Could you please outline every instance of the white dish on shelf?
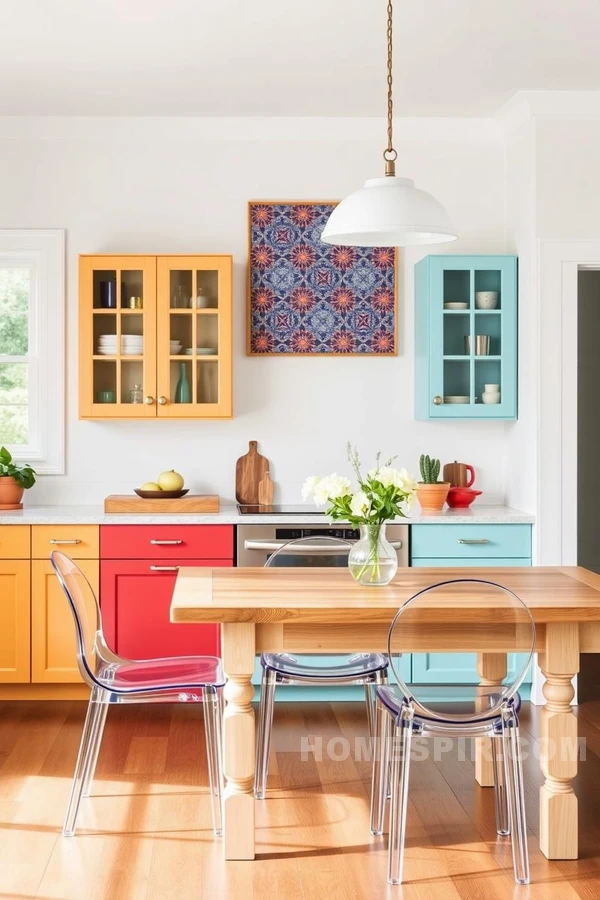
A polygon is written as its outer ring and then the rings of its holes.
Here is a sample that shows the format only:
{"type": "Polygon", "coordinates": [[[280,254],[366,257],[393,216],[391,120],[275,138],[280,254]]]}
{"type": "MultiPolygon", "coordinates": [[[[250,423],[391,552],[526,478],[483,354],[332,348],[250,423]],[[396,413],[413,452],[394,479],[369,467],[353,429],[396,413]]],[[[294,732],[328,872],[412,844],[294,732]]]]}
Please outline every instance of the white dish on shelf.
{"type": "Polygon", "coordinates": [[[444,309],[451,310],[463,310],[468,309],[469,305],[467,301],[454,301],[450,302],[444,302],[444,309]]]}
{"type": "Polygon", "coordinates": [[[194,352],[198,355],[217,355],[217,348],[198,347],[195,352],[193,348],[186,348],[184,352],[189,356],[194,355],[194,352]]]}
{"type": "MultiPolygon", "coordinates": [[[[124,346],[143,346],[143,338],[141,337],[138,339],[133,340],[127,339],[127,336],[122,336],[121,345],[124,346]]],[[[99,338],[99,345],[104,346],[116,346],[117,342],[116,338],[112,339],[105,339],[99,338]]]]}
{"type": "Polygon", "coordinates": [[[470,397],[465,395],[448,395],[443,398],[445,404],[468,404],[470,401],[470,397]]]}

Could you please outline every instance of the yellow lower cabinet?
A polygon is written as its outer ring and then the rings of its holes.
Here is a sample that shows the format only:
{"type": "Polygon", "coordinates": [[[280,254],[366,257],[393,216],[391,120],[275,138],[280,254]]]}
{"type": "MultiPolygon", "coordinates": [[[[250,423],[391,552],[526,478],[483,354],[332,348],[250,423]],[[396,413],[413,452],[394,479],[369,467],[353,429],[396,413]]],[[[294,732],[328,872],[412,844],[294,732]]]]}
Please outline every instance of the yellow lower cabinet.
{"type": "MultiPolygon", "coordinates": [[[[49,561],[45,560],[32,560],[31,623],[31,681],[35,683],[82,683],[77,664],[74,620],[68,602],[49,561]]],[[[77,564],[84,573],[96,595],[98,595],[99,577],[99,560],[78,560],[77,564]]],[[[90,606],[89,615],[96,617],[95,608],[90,606]]]]}
{"type": "Polygon", "coordinates": [[[0,559],[0,683],[28,683],[30,678],[30,560],[0,559]]]}

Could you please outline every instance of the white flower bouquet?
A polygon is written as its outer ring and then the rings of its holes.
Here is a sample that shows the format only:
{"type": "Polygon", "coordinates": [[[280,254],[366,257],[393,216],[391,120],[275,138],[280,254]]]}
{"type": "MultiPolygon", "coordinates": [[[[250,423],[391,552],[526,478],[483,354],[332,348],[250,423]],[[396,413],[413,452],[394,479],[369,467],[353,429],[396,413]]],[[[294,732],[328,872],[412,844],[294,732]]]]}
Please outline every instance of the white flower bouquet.
{"type": "Polygon", "coordinates": [[[385,540],[384,526],[386,522],[406,515],[403,506],[409,509],[416,495],[416,484],[406,470],[392,468],[393,458],[380,465],[380,452],[376,457],[376,465],[363,477],[357,450],[348,444],[348,458],[357,479],[357,489],[353,489],[352,483],[349,478],[333,473],[324,477],[312,476],[306,479],[302,491],[303,500],[313,498],[317,506],[326,506],[325,514],[333,520],[342,520],[361,528],[361,540],[352,550],[349,557],[349,568],[355,579],[364,583],[377,584],[388,584],[397,569],[396,553],[393,553],[393,573],[385,580],[392,566],[392,560],[387,549],[393,550],[385,540]],[[364,552],[364,541],[368,541],[368,552],[363,560],[359,550],[364,552]],[[362,560],[358,565],[357,556],[362,560]]]}

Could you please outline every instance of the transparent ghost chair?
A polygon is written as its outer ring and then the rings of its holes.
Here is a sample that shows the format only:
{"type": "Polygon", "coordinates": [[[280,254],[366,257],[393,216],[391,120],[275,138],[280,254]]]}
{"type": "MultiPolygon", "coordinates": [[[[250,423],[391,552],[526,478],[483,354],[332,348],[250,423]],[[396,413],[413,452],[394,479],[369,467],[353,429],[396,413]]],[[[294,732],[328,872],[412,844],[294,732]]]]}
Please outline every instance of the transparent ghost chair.
{"type": "Polygon", "coordinates": [[[379,836],[383,831],[388,770],[392,772],[388,872],[390,884],[402,883],[411,744],[412,736],[489,739],[495,787],[496,828],[499,835],[511,835],[515,882],[522,884],[530,883],[525,814],[523,776],[518,717],[520,698],[518,692],[529,668],[535,644],[535,626],[528,608],[514,592],[494,582],[477,579],[458,579],[435,584],[417,593],[399,609],[391,624],[388,637],[388,656],[398,686],[377,686],[371,806],[371,833],[379,836]],[[508,676],[493,683],[479,676],[477,652],[463,653],[465,646],[492,653],[496,667],[506,653],[511,666],[508,676]],[[406,685],[400,675],[399,656],[417,647],[432,651],[413,655],[413,678],[422,682],[406,685]],[[453,675],[457,683],[446,683],[453,675]]]}
{"type": "MultiPolygon", "coordinates": [[[[256,769],[254,791],[258,800],[265,797],[276,685],[280,684],[293,685],[364,685],[369,732],[373,735],[374,719],[374,686],[388,681],[387,671],[388,661],[384,654],[374,653],[357,653],[339,664],[318,666],[305,664],[300,659],[285,653],[264,653],[261,657],[262,673],[257,735],[256,769]]],[[[307,566],[312,567],[347,566],[347,556],[353,544],[342,539],[328,536],[316,536],[291,540],[282,545],[267,560],[265,567],[286,567],[307,566]]]]}
{"type": "Polygon", "coordinates": [[[70,558],[55,550],[51,555],[51,563],[69,603],[75,625],[78,668],[91,693],[77,760],[72,789],[63,830],[64,836],[74,836],[82,796],[89,796],[94,776],[109,705],[118,703],[182,702],[203,703],[207,754],[214,832],[222,835],[222,775],[221,742],[223,702],[222,691],[225,682],[220,660],[211,656],[165,658],[137,661],[123,658],[110,651],[103,636],[101,616],[96,596],[84,574],[70,558]]]}

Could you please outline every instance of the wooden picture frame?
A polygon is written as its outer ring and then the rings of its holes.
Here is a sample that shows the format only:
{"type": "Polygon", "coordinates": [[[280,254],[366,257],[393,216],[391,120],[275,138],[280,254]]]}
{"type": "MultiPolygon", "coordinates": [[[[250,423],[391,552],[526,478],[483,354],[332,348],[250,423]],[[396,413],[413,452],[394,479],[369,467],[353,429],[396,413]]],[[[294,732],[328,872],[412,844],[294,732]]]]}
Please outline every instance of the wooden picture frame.
{"type": "Polygon", "coordinates": [[[329,200],[250,200],[248,206],[247,323],[247,356],[367,356],[392,357],[398,355],[398,320],[399,256],[397,248],[345,247],[322,244],[320,234],[329,214],[339,201],[329,200]]]}

